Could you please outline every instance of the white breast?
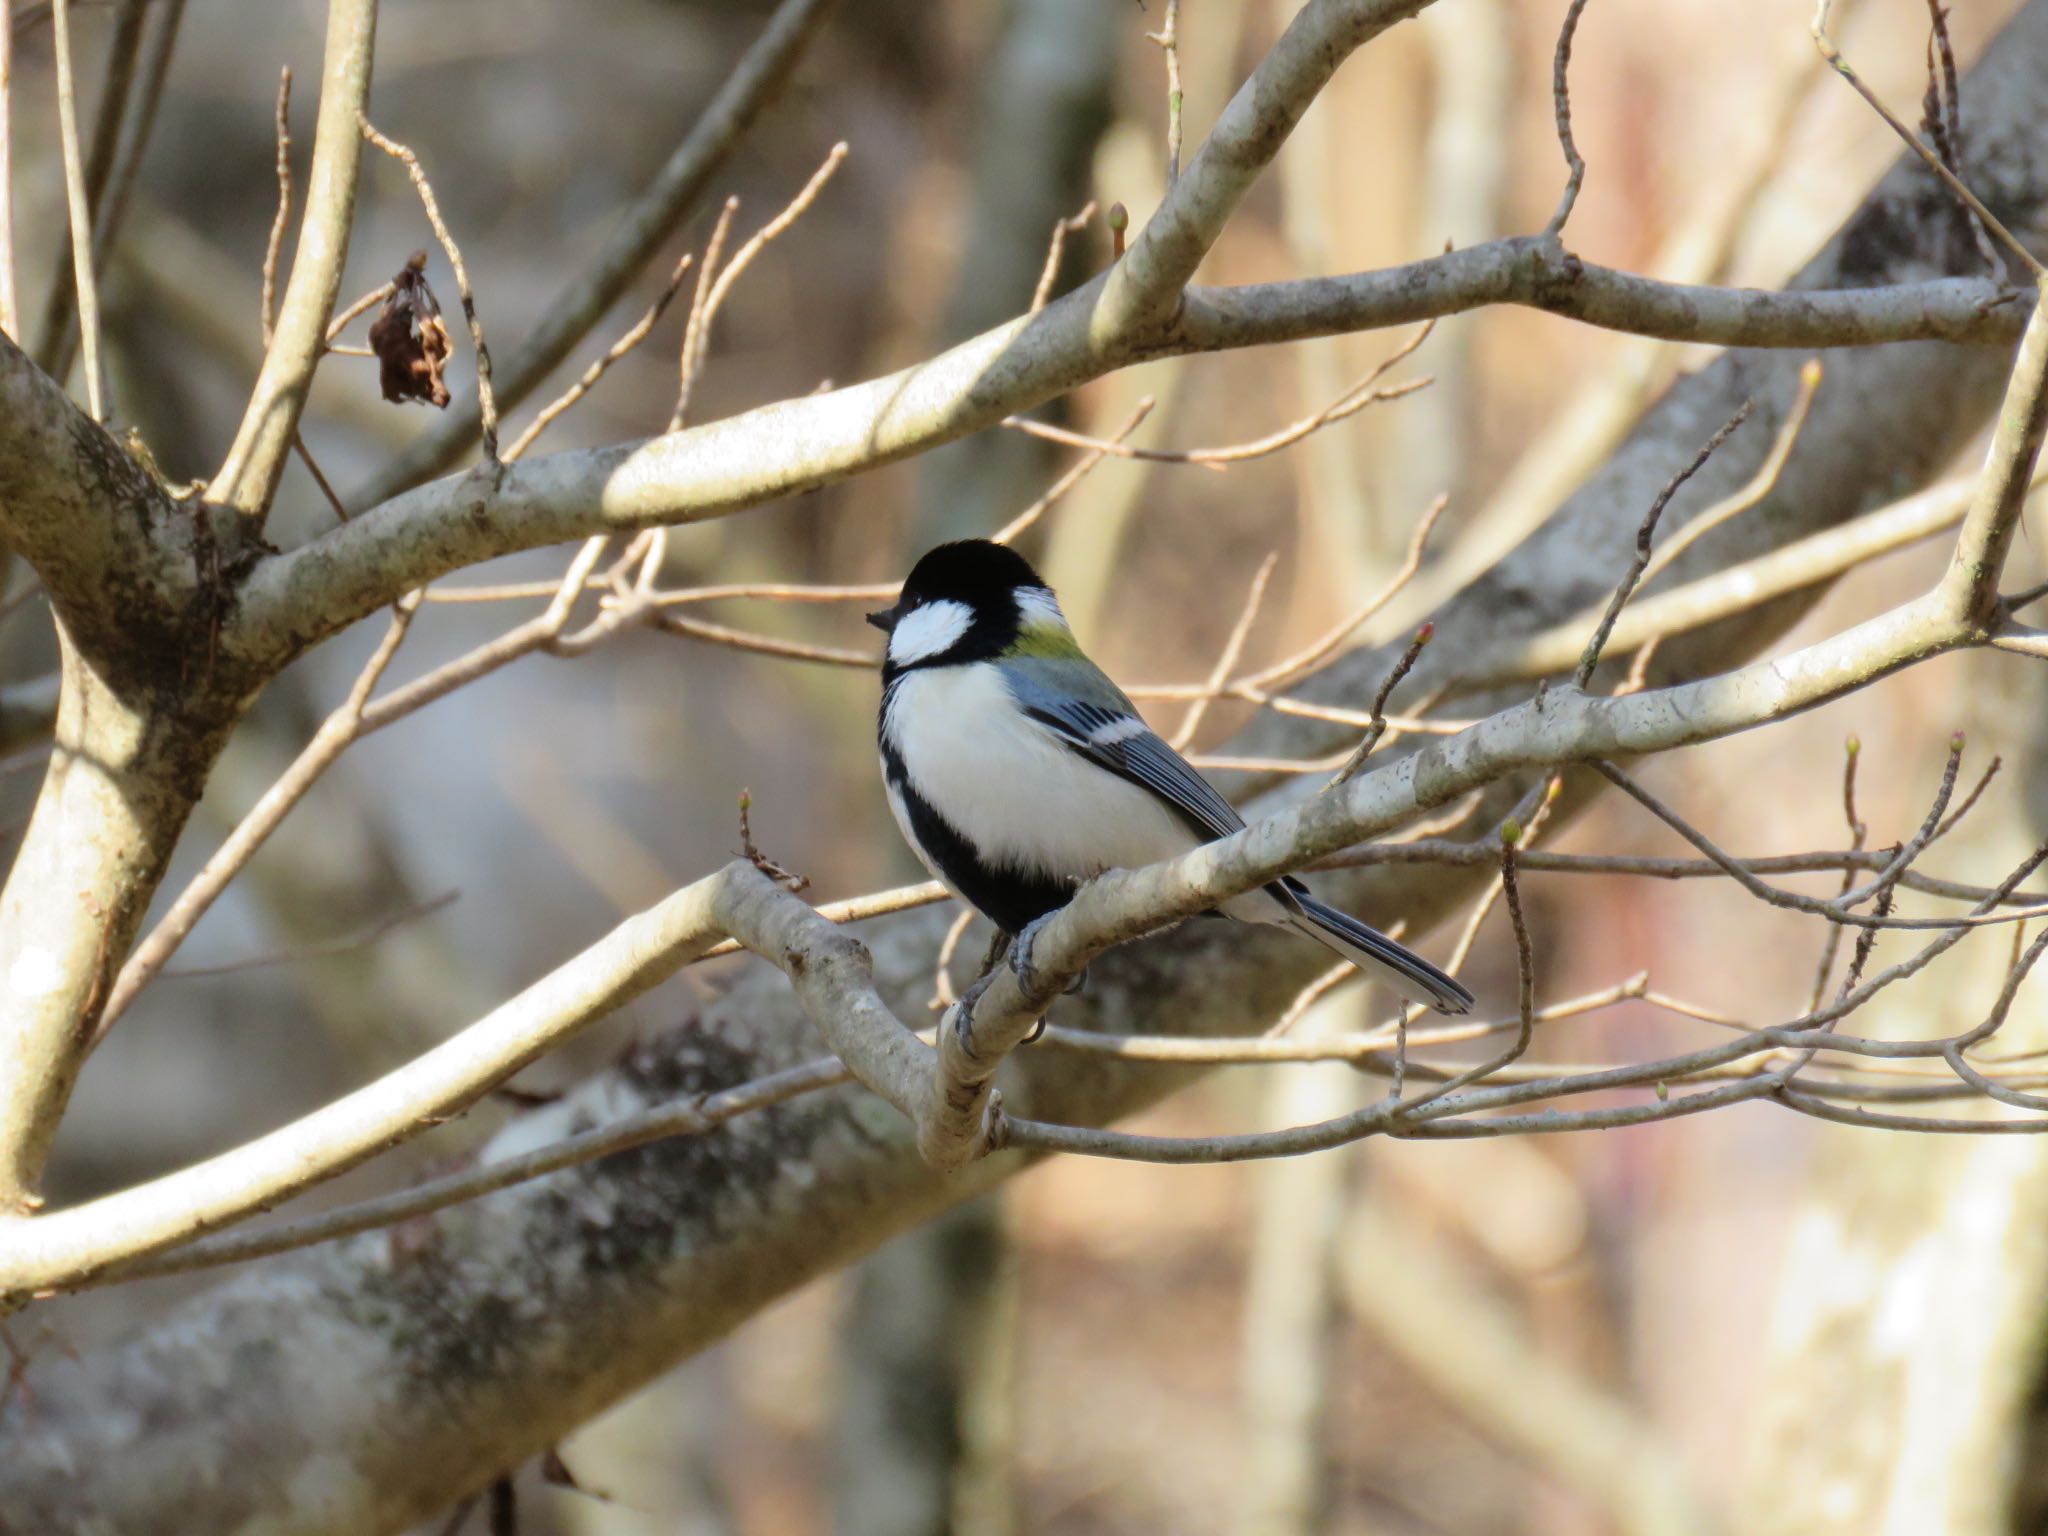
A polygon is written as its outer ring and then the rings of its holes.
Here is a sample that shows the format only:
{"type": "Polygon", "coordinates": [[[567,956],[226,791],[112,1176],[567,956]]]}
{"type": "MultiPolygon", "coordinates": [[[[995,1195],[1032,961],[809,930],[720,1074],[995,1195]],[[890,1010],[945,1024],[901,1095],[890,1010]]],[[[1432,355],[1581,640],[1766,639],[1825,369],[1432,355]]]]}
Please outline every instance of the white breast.
{"type": "Polygon", "coordinates": [[[1201,841],[1153,794],[1084,759],[1018,710],[995,667],[981,664],[913,671],[896,682],[883,724],[917,793],[975,845],[987,863],[1080,880],[1108,868],[1134,868],[1178,855],[1201,841]]]}

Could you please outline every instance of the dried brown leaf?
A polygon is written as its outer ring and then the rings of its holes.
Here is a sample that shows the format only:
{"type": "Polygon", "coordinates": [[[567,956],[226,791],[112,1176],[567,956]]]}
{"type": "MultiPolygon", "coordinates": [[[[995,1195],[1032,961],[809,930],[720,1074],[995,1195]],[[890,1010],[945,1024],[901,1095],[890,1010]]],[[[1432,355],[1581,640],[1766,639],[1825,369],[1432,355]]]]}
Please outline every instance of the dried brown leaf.
{"type": "Polygon", "coordinates": [[[394,290],[370,328],[369,343],[380,362],[380,382],[384,399],[394,403],[417,399],[445,409],[451,397],[442,375],[452,349],[451,338],[425,274],[426,252],[417,251],[393,280],[394,290]]]}

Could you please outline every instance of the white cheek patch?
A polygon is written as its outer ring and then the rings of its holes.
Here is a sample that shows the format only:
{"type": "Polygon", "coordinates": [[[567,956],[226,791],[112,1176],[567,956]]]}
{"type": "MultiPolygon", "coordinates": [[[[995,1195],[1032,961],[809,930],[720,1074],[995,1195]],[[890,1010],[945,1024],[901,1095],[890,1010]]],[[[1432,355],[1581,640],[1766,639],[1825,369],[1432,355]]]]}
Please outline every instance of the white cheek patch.
{"type": "Polygon", "coordinates": [[[919,606],[896,624],[889,641],[889,660],[899,666],[907,666],[942,653],[955,644],[965,635],[972,621],[971,611],[965,604],[951,600],[940,600],[919,606]]]}
{"type": "Polygon", "coordinates": [[[1020,621],[1024,625],[1051,623],[1066,629],[1067,623],[1052,590],[1042,587],[1021,587],[1015,592],[1020,621]]]}

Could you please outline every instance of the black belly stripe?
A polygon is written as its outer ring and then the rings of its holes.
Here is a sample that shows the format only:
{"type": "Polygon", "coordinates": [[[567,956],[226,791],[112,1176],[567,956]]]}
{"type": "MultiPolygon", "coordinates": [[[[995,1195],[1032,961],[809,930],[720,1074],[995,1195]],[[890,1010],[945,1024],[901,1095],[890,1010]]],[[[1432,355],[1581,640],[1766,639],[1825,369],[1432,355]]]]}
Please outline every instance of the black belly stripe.
{"type": "Polygon", "coordinates": [[[885,775],[904,806],[910,830],[924,856],[963,897],[996,926],[1014,935],[1040,916],[1067,903],[1075,884],[988,865],[980,858],[974,846],[914,789],[899,752],[884,732],[878,734],[885,775]]]}

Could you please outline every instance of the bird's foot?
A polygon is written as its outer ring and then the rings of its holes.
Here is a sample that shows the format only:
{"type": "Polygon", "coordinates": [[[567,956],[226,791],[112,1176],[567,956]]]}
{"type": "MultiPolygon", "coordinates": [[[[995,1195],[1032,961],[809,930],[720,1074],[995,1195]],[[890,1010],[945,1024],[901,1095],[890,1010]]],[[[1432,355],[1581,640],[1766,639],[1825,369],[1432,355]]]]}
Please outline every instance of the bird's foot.
{"type": "MultiPolygon", "coordinates": [[[[1033,920],[1015,936],[1008,953],[1008,962],[1025,996],[1035,1000],[1043,995],[1038,973],[1032,959],[1035,940],[1045,924],[1056,913],[1046,913],[1033,920]]],[[[1064,996],[1079,993],[1086,984],[1085,968],[1063,991],[1064,996]]],[[[1043,1020],[1030,1039],[1035,1040],[1043,1030],[1043,1020]]]]}
{"type": "Polygon", "coordinates": [[[980,999],[986,992],[999,972],[996,966],[992,964],[979,975],[960,995],[956,1004],[963,1017],[971,1017],[980,999]]]}

